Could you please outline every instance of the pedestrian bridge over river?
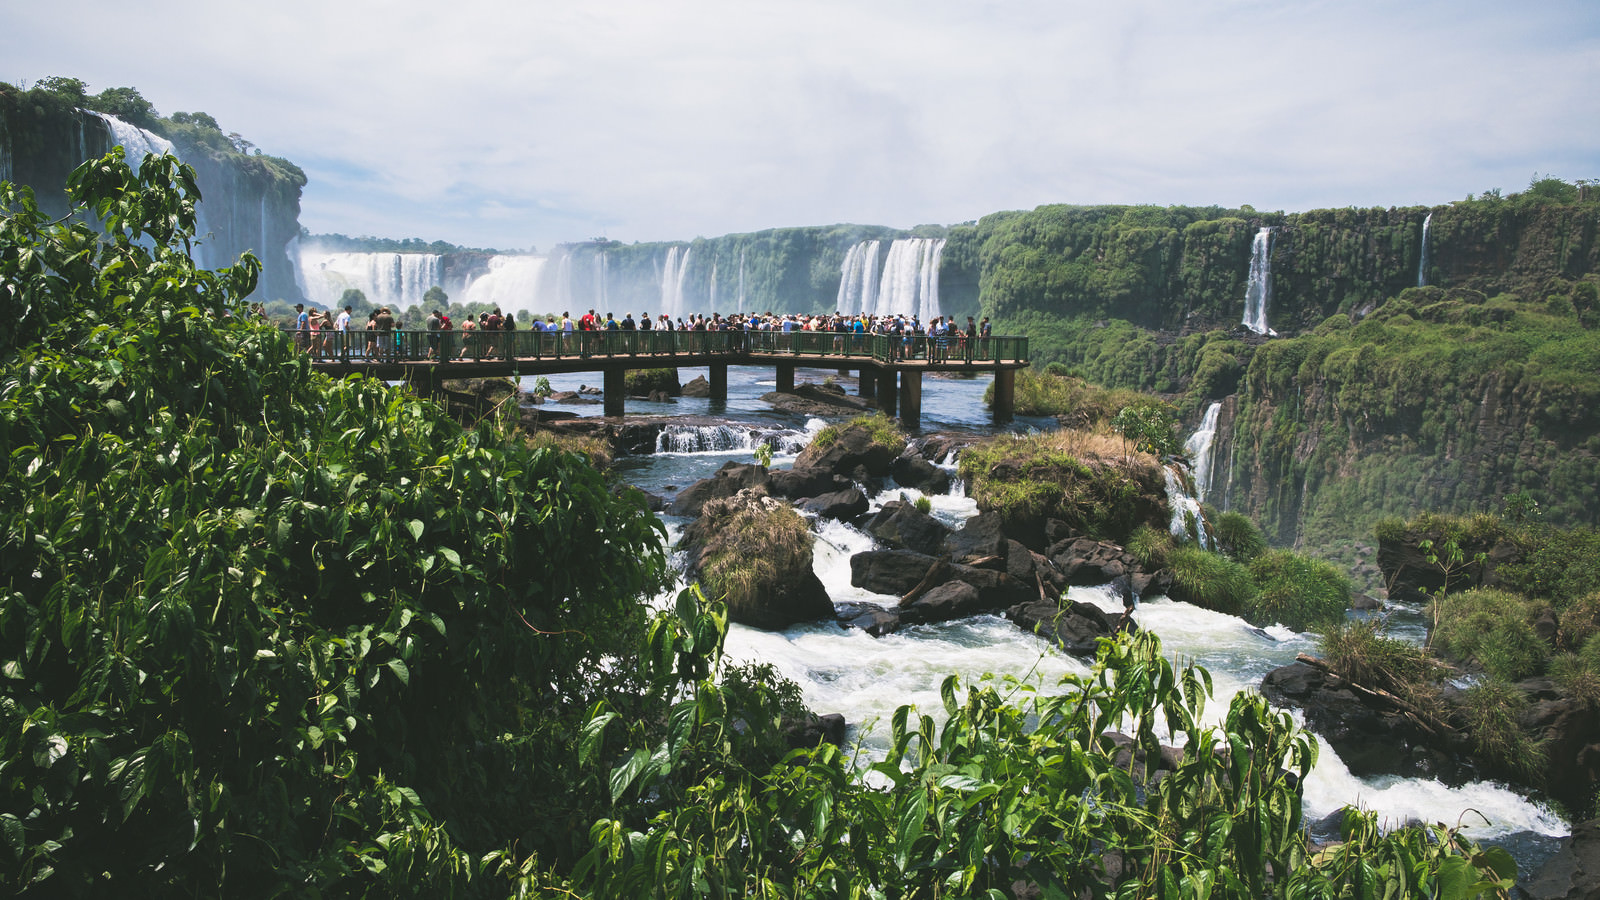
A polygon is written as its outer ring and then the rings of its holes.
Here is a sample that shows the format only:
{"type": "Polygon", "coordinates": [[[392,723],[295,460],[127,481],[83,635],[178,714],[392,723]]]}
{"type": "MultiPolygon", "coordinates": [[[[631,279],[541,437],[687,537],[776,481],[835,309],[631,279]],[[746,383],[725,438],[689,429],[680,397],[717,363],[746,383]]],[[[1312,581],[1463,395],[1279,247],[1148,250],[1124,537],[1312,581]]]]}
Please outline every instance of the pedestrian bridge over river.
{"type": "Polygon", "coordinates": [[[996,422],[1009,422],[1013,416],[1015,371],[1029,365],[1027,337],[951,338],[821,332],[659,331],[533,332],[393,331],[297,332],[298,342],[310,352],[314,369],[336,375],[360,373],[387,380],[405,381],[429,390],[445,379],[540,375],[592,371],[603,373],[604,414],[621,418],[625,411],[624,375],[628,370],[671,367],[708,367],[712,399],[726,399],[728,366],[774,367],[779,392],[792,392],[797,366],[860,371],[859,395],[876,401],[878,408],[911,429],[920,426],[924,372],[993,373],[993,412],[996,422]]]}

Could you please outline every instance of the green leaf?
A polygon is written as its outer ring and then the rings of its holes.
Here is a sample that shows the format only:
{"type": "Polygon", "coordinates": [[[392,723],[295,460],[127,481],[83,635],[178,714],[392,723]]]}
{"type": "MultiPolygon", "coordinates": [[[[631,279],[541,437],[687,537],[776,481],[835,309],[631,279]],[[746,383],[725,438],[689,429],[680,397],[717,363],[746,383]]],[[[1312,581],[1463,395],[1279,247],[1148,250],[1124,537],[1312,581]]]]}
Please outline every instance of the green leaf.
{"type": "Polygon", "coordinates": [[[420,542],[425,528],[424,524],[421,520],[413,519],[406,522],[406,527],[414,541],[420,542]]]}
{"type": "Polygon", "coordinates": [[[605,728],[609,723],[617,718],[617,714],[613,712],[604,712],[590,719],[585,725],[581,734],[579,748],[579,765],[587,764],[593,757],[600,744],[605,728]]]}
{"type": "Polygon", "coordinates": [[[403,684],[409,686],[409,670],[403,661],[397,658],[393,658],[386,661],[385,664],[403,684]]]}
{"type": "Polygon", "coordinates": [[[617,802],[638,777],[650,760],[650,752],[642,748],[637,750],[612,771],[610,779],[611,794],[613,803],[617,802]]]}

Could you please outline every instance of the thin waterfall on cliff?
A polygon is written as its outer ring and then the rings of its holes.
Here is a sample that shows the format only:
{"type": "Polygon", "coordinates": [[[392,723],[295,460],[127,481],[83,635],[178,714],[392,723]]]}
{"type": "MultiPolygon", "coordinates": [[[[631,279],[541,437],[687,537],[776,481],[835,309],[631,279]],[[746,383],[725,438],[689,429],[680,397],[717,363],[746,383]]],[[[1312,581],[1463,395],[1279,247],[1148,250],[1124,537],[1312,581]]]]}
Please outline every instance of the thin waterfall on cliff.
{"type": "Polygon", "coordinates": [[[1208,408],[1200,424],[1184,445],[1193,465],[1193,477],[1195,488],[1195,498],[1204,503],[1211,488],[1215,447],[1214,440],[1218,424],[1221,402],[1213,402],[1208,408]]]}
{"type": "Polygon", "coordinates": [[[1429,233],[1432,214],[1431,212],[1425,217],[1422,227],[1421,244],[1417,276],[1417,287],[1424,287],[1427,283],[1427,269],[1429,265],[1429,233]]]}
{"type": "Polygon", "coordinates": [[[713,258],[711,270],[708,285],[708,307],[714,311],[718,310],[718,266],[717,259],[713,258]]]}
{"type": "Polygon", "coordinates": [[[664,265],[661,271],[661,304],[662,312],[675,319],[685,316],[687,312],[684,299],[684,283],[688,268],[692,248],[688,247],[680,248],[676,246],[669,248],[664,265]]]}
{"type": "Polygon", "coordinates": [[[837,311],[848,313],[870,312],[875,311],[879,278],[879,259],[880,241],[860,241],[850,248],[842,264],[840,285],[835,307],[837,311]]]}
{"type": "Polygon", "coordinates": [[[878,314],[917,316],[925,323],[941,315],[939,301],[939,267],[945,242],[942,238],[907,238],[893,241],[885,261],[875,306],[863,311],[878,314]]]}
{"type": "Polygon", "coordinates": [[[0,114],[0,182],[14,182],[14,166],[11,149],[12,140],[6,132],[7,127],[4,116],[0,114]]]}
{"type": "Polygon", "coordinates": [[[738,276],[738,282],[737,309],[740,314],[745,312],[746,293],[745,270],[745,249],[741,246],[740,253],[740,258],[738,276]]]}
{"type": "Polygon", "coordinates": [[[1254,238],[1245,302],[1243,325],[1256,334],[1271,335],[1277,334],[1268,325],[1268,309],[1270,301],[1270,249],[1272,228],[1263,226],[1254,238]]]}

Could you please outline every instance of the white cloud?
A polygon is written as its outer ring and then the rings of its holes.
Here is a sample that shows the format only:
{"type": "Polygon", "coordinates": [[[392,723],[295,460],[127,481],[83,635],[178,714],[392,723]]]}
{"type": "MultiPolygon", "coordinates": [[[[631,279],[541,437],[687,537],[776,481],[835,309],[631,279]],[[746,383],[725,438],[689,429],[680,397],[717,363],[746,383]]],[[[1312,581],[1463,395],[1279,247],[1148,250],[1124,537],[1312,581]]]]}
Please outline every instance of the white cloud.
{"type": "Polygon", "coordinates": [[[1592,89],[1600,68],[1600,10],[1587,0],[1515,5],[1499,2],[1136,2],[730,2],[491,3],[487,0],[314,3],[300,0],[242,7],[188,0],[157,0],[139,8],[96,1],[70,16],[36,6],[0,10],[0,80],[72,75],[100,88],[134,85],[163,112],[205,110],[265,150],[298,161],[310,176],[301,219],[313,230],[412,236],[484,246],[543,246],[604,233],[622,240],[674,239],[779,226],[847,221],[904,226],[971,219],[996,210],[1057,202],[1248,203],[1263,209],[1444,202],[1487,187],[1520,188],[1534,170],[1572,178],[1600,176],[1600,103],[1592,89]]]}

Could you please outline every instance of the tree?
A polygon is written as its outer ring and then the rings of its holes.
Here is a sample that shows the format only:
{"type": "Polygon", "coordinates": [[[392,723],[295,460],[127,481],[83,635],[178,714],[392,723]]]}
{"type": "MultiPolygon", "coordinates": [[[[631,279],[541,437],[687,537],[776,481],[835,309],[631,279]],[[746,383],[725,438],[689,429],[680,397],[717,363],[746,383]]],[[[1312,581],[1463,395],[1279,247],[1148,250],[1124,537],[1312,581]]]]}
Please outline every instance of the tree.
{"type": "Polygon", "coordinates": [[[221,132],[220,126],[215,119],[205,112],[175,112],[171,117],[171,121],[178,124],[195,125],[212,131],[221,132]]]}
{"type": "Polygon", "coordinates": [[[435,309],[446,309],[449,305],[449,295],[439,286],[435,285],[429,288],[422,297],[422,306],[430,310],[435,309]]]}
{"type": "Polygon", "coordinates": [[[103,90],[88,101],[89,108],[115,116],[140,127],[149,129],[156,125],[159,115],[151,103],[143,97],[137,89],[130,87],[116,87],[103,90]]]}
{"type": "Polygon", "coordinates": [[[641,720],[653,699],[639,677],[646,606],[665,573],[659,525],[635,491],[618,491],[581,456],[527,448],[489,425],[463,429],[430,403],[371,379],[330,380],[314,373],[286,336],[245,313],[259,266],[251,257],[218,272],[197,271],[186,250],[195,228],[194,171],[165,156],[130,171],[119,149],[70,175],[70,198],[96,212],[106,231],[41,215],[27,190],[0,187],[0,316],[0,384],[0,558],[0,894],[42,897],[321,894],[392,896],[419,888],[450,895],[490,876],[510,850],[554,860],[573,853],[582,828],[603,810],[604,783],[579,777],[571,743],[591,705],[604,696],[641,720]]]}
{"type": "Polygon", "coordinates": [[[342,294],[338,305],[341,309],[347,306],[351,307],[354,313],[363,313],[368,311],[372,308],[363,291],[357,288],[347,288],[342,294]]]}
{"type": "Polygon", "coordinates": [[[60,76],[50,76],[39,80],[35,85],[36,89],[55,94],[79,106],[83,105],[87,96],[86,83],[76,78],[60,76]]]}

